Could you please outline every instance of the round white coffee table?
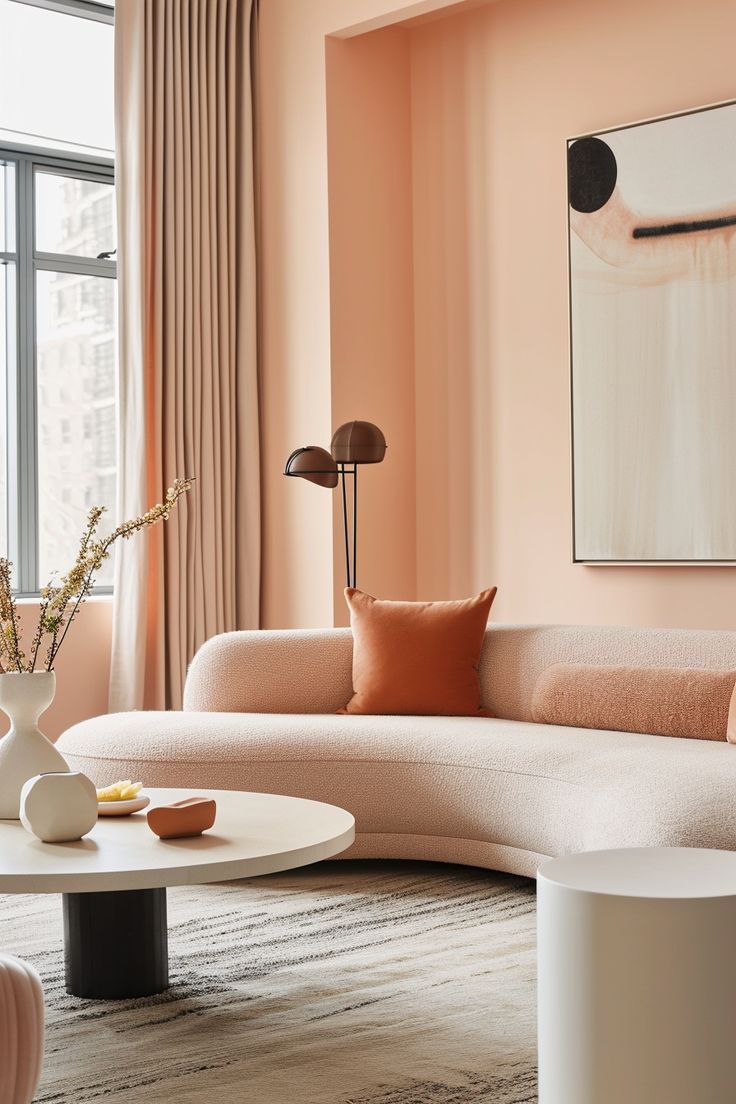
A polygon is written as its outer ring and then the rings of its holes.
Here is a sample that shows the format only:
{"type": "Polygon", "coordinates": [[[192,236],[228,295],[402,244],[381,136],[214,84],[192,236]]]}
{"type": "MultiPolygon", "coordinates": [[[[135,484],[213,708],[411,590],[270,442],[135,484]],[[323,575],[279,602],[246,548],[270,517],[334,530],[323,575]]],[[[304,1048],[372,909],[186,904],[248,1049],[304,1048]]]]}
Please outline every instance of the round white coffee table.
{"type": "MultiPolygon", "coordinates": [[[[0,821],[0,893],[63,893],[63,905],[67,991],[80,997],[113,998],[141,996],[163,991],[168,985],[168,952],[165,887],[231,880],[295,868],[334,856],[348,847],[354,840],[354,818],[346,810],[320,802],[269,794],[205,790],[201,795],[214,798],[218,806],[214,827],[198,837],[162,841],[148,829],[145,811],[126,817],[100,817],[90,834],[77,842],[44,844],[24,830],[19,821],[0,821]]],[[[197,794],[192,789],[147,789],[153,808],[197,794]]]]}
{"type": "Polygon", "coordinates": [[[736,1032],[736,852],[682,848],[642,848],[581,853],[546,862],[538,871],[538,1006],[540,1104],[718,1104],[735,1098],[733,1053],[736,1032]]]}

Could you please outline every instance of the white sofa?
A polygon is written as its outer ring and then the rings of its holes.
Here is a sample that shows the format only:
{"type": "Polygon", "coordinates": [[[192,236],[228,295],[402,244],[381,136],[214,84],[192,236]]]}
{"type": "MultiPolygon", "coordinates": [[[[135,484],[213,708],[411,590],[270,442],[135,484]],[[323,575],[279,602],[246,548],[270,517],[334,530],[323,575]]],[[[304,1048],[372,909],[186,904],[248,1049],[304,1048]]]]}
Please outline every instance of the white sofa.
{"type": "Polygon", "coordinates": [[[561,626],[492,626],[487,632],[480,664],[482,698],[496,718],[463,718],[335,715],[351,696],[352,637],[349,630],[237,632],[214,637],[199,650],[188,673],[183,712],[115,714],[86,721],[64,732],[57,745],[73,769],[83,770],[100,785],[125,777],[202,792],[212,787],[268,791],[313,798],[345,806],[357,817],[357,841],[344,857],[410,858],[458,862],[533,876],[542,859],[573,851],[615,846],[680,845],[736,849],[736,746],[726,743],[536,724],[531,721],[531,699],[538,676],[551,663],[566,662],[736,669],[736,632],[561,626]]]}

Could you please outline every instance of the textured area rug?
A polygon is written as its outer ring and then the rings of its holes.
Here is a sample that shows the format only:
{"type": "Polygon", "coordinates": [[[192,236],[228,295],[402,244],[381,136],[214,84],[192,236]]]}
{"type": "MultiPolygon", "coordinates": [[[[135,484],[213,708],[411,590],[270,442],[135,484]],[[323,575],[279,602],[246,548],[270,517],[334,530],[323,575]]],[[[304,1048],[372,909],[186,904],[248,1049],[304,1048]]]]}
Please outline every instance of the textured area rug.
{"type": "Polygon", "coordinates": [[[461,867],[413,863],[344,862],[323,864],[290,873],[213,886],[171,889],[169,895],[171,989],[158,997],[116,1002],[92,1002],[69,997],[64,988],[60,897],[0,896],[0,948],[33,962],[43,978],[47,1003],[46,1063],[38,1103],[119,1101],[189,1104],[524,1104],[536,1101],[534,959],[534,885],[526,879],[461,867]]]}

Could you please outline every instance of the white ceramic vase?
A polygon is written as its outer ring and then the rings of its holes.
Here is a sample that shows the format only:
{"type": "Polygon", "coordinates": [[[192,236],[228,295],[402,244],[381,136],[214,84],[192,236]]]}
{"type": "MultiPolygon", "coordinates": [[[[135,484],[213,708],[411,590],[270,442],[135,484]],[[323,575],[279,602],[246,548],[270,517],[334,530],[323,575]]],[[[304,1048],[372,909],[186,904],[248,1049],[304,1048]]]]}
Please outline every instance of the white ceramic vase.
{"type": "Polygon", "coordinates": [[[0,741],[0,819],[19,819],[21,789],[28,779],[41,773],[69,771],[68,765],[61,754],[39,729],[37,720],[52,702],[55,690],[55,672],[8,672],[0,674],[0,707],[11,719],[11,729],[0,741]]]}

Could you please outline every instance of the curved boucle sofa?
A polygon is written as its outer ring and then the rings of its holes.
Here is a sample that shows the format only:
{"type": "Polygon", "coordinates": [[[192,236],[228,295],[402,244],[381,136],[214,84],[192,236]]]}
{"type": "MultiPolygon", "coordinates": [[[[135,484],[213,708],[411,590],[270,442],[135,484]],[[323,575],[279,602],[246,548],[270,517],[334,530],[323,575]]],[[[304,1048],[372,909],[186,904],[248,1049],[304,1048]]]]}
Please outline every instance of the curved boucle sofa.
{"type": "Polygon", "coordinates": [[[483,700],[496,718],[469,718],[335,715],[351,696],[352,637],[349,630],[235,632],[213,638],[199,650],[188,673],[183,712],[115,714],[82,722],[65,732],[57,744],[72,768],[82,770],[100,785],[124,777],[142,778],[147,785],[174,786],[205,792],[208,787],[277,792],[322,800],[346,807],[357,817],[357,839],[343,857],[428,859],[464,863],[533,876],[540,860],[568,852],[605,847],[684,844],[736,850],[736,746],[717,742],[533,724],[531,698],[540,671],[557,662],[736,669],[736,633],[573,626],[495,626],[488,629],[479,666],[483,700]]]}

